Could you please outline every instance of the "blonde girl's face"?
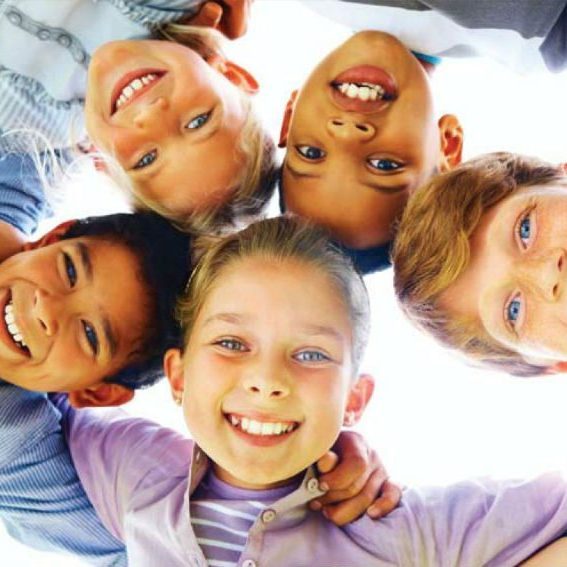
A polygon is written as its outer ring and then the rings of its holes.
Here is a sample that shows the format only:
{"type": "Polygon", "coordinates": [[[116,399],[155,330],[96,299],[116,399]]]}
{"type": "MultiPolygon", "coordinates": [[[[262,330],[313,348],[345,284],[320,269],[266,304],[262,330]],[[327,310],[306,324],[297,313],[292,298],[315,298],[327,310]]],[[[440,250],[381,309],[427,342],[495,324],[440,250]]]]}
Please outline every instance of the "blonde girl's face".
{"type": "Polygon", "coordinates": [[[243,157],[238,149],[239,137],[248,112],[242,93],[236,84],[252,88],[254,80],[243,70],[220,58],[208,63],[196,52],[182,45],[169,41],[111,41],[96,51],[89,66],[85,114],[88,133],[95,145],[115,158],[126,172],[137,192],[175,213],[182,214],[213,207],[228,200],[234,191],[243,167],[243,157]]]}
{"type": "Polygon", "coordinates": [[[340,430],[349,398],[353,371],[351,361],[352,330],[348,312],[340,295],[321,270],[298,261],[277,261],[254,257],[236,261],[223,270],[197,317],[183,359],[177,351],[169,351],[165,366],[174,389],[184,389],[183,402],[185,419],[193,438],[215,464],[217,476],[233,485],[251,488],[272,487],[291,478],[321,457],[333,444],[340,430]]]}

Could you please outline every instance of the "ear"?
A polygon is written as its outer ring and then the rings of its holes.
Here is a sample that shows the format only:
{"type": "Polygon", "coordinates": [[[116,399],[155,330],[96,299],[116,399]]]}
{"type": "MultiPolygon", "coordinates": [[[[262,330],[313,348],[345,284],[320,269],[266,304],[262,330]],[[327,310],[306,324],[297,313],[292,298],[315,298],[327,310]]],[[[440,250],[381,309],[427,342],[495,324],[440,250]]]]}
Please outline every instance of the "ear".
{"type": "Polygon", "coordinates": [[[164,372],[169,381],[173,398],[175,402],[179,404],[182,398],[184,389],[184,367],[182,353],[180,349],[175,348],[167,350],[164,356],[164,372]]]}
{"type": "Polygon", "coordinates": [[[445,115],[440,118],[438,123],[440,138],[440,159],[439,168],[441,172],[445,172],[451,170],[461,163],[462,159],[463,138],[464,136],[463,130],[457,117],[453,115],[445,115]]]}
{"type": "Polygon", "coordinates": [[[298,90],[294,90],[291,94],[285,108],[284,114],[280,131],[280,135],[278,145],[279,148],[285,148],[287,141],[288,134],[296,99],[298,94],[298,90]]]}
{"type": "Polygon", "coordinates": [[[119,406],[131,401],[134,396],[134,390],[121,385],[112,383],[101,383],[94,386],[80,390],[76,390],[69,393],[68,397],[70,405],[75,408],[98,407],[119,406]]]}
{"type": "Polygon", "coordinates": [[[259,89],[259,84],[252,74],[243,68],[233,62],[226,59],[221,54],[214,54],[207,59],[207,62],[214,68],[222,74],[232,83],[248,94],[256,94],[259,89]]]}
{"type": "Polygon", "coordinates": [[[349,426],[353,425],[359,421],[362,416],[367,405],[370,400],[374,390],[374,380],[372,376],[367,374],[362,374],[351,388],[345,411],[343,424],[349,426]]]}
{"type": "Polygon", "coordinates": [[[37,241],[24,243],[23,250],[32,250],[50,245],[59,241],[67,232],[73,224],[75,224],[76,220],[69,220],[58,225],[47,233],[37,241]]]}
{"type": "Polygon", "coordinates": [[[566,162],[559,164],[558,168],[563,174],[567,176],[567,162],[566,162]]]}

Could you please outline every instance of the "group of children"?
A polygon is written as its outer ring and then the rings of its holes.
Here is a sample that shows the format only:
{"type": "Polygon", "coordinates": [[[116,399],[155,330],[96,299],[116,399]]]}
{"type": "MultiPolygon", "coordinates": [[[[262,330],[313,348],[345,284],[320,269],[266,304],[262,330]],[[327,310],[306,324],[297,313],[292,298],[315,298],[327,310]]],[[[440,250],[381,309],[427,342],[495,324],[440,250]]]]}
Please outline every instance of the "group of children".
{"type": "MultiPolygon", "coordinates": [[[[567,531],[567,484],[552,474],[524,483],[467,482],[440,490],[406,490],[398,507],[399,493],[367,446],[339,431],[359,420],[373,392],[372,377],[358,373],[369,330],[369,304],[362,274],[389,266],[392,252],[397,292],[403,308],[418,325],[477,360],[521,375],[562,371],[567,348],[561,332],[565,263],[562,212],[566,182],[562,167],[510,154],[493,154],[460,165],[464,133],[455,115],[436,116],[429,80],[441,56],[488,47],[491,34],[471,33],[486,25],[486,11],[463,5],[457,11],[428,2],[434,22],[453,32],[420,41],[405,38],[417,16],[402,8],[385,8],[383,31],[360,31],[321,61],[287,105],[279,143],[287,152],[278,170],[273,144],[253,110],[250,97],[259,87],[252,75],[223,55],[217,31],[188,24],[210,24],[234,36],[244,31],[252,0],[94,3],[70,0],[53,3],[24,1],[0,4],[0,175],[1,223],[0,294],[5,323],[0,326],[0,429],[0,514],[13,536],[39,548],[68,550],[98,565],[290,566],[311,565],[515,565],[527,560],[567,531]],[[76,144],[89,150],[130,194],[138,212],[65,223],[34,244],[21,244],[45,210],[44,198],[29,155],[31,131],[41,134],[40,151],[68,160],[76,144]],[[120,405],[160,377],[162,361],[175,400],[182,408],[192,440],[118,410],[98,411],[78,408],[120,405]],[[264,209],[277,185],[281,210],[291,215],[256,222],[237,233],[215,234],[264,209]],[[128,39],[144,33],[152,39],[128,39]]],[[[567,21],[565,2],[550,2],[536,10],[525,1],[513,13],[494,8],[490,20],[509,33],[502,59],[540,61],[557,70],[565,59],[560,38],[567,21]]],[[[326,13],[362,17],[377,7],[339,0],[308,4],[326,13]]],[[[532,565],[554,565],[567,554],[562,539],[530,560],[532,565]]]]}

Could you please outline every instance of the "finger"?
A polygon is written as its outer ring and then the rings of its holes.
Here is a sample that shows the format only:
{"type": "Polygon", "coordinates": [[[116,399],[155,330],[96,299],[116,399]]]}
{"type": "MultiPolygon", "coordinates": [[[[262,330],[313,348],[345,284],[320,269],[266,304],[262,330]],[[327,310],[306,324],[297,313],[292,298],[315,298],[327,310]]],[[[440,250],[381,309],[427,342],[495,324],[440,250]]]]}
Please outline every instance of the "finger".
{"type": "Polygon", "coordinates": [[[387,479],[387,475],[383,468],[374,471],[370,471],[368,475],[359,477],[346,488],[339,490],[333,490],[331,486],[328,492],[316,499],[324,506],[354,499],[362,492],[369,494],[370,500],[368,501],[364,510],[372,503],[381,490],[381,486],[387,479]]]}
{"type": "Polygon", "coordinates": [[[323,513],[328,519],[337,525],[340,526],[355,520],[365,513],[370,505],[374,502],[375,497],[378,492],[383,482],[381,475],[381,471],[375,471],[360,492],[354,497],[336,504],[330,504],[323,507],[323,513]]]}
{"type": "Polygon", "coordinates": [[[317,468],[320,474],[324,474],[329,472],[333,470],[339,461],[338,455],[332,451],[328,451],[326,454],[317,461],[317,468]]]}
{"type": "Polygon", "coordinates": [[[388,514],[399,505],[402,495],[402,488],[390,480],[386,479],[382,485],[380,494],[376,500],[371,504],[367,510],[368,515],[374,519],[380,518],[388,514]]]}
{"type": "Polygon", "coordinates": [[[220,4],[210,1],[212,2],[206,2],[201,8],[197,15],[186,21],[187,24],[203,27],[207,27],[218,28],[222,19],[224,10],[220,4]]]}
{"type": "Polygon", "coordinates": [[[222,20],[219,29],[222,31],[224,35],[230,39],[235,39],[242,36],[246,32],[250,15],[251,0],[222,0],[224,7],[225,7],[222,20]]]}
{"type": "Polygon", "coordinates": [[[350,454],[343,453],[340,461],[334,469],[320,477],[320,481],[328,485],[330,490],[336,491],[349,490],[353,484],[363,485],[368,478],[374,467],[370,468],[367,456],[360,453],[350,454]]]}

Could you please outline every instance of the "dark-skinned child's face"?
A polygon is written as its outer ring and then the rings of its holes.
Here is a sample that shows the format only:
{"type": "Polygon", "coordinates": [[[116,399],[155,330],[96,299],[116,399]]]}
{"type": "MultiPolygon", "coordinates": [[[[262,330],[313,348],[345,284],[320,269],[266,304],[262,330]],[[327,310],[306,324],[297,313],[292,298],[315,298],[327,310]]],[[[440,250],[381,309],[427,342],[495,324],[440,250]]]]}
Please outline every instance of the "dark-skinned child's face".
{"type": "Polygon", "coordinates": [[[401,212],[410,193],[438,169],[442,170],[460,159],[462,133],[455,116],[445,116],[439,121],[435,118],[432,95],[426,71],[413,54],[393,36],[380,32],[362,32],[355,35],[326,57],[314,70],[300,91],[284,122],[281,133],[287,149],[282,176],[286,209],[327,227],[338,240],[353,248],[366,248],[385,243],[391,239],[391,225],[401,212]]]}

